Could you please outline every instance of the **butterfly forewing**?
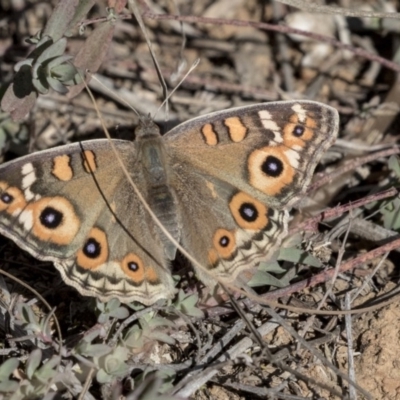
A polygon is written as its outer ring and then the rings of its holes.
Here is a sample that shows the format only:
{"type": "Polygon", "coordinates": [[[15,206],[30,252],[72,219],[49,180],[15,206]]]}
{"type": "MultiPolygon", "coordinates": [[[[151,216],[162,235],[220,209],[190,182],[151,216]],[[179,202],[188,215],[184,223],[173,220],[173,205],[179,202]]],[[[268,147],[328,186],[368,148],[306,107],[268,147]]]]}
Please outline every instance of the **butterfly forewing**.
{"type": "MultiPolygon", "coordinates": [[[[131,187],[119,164],[115,160],[114,154],[107,140],[96,140],[69,145],[27,156],[0,167],[0,231],[39,259],[53,261],[61,273],[64,280],[86,295],[95,295],[104,301],[116,296],[123,301],[137,300],[148,305],[160,298],[170,297],[174,292],[172,281],[163,252],[153,233],[144,223],[146,213],[142,204],[131,187]]],[[[131,171],[138,162],[133,143],[126,141],[114,141],[119,155],[131,171]]],[[[140,169],[133,175],[142,191],[140,169]]]]}
{"type": "Polygon", "coordinates": [[[165,140],[169,145],[172,158],[177,165],[181,162],[187,162],[199,173],[212,176],[229,183],[272,207],[283,209],[292,205],[304,194],[311,179],[314,170],[322,155],[336,138],[338,129],[338,112],[333,108],[313,101],[262,103],[261,104],[233,109],[211,114],[193,119],[176,127],[166,135],[165,140]]]}

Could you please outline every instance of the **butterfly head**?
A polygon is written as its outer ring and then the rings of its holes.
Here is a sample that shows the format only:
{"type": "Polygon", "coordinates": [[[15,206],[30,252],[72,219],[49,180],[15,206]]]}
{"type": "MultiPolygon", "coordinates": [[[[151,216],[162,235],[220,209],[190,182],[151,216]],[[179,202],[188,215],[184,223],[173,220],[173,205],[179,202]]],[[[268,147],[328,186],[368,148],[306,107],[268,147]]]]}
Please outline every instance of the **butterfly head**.
{"type": "Polygon", "coordinates": [[[145,138],[158,137],[160,136],[160,131],[159,127],[155,124],[152,118],[151,118],[149,114],[148,116],[142,116],[139,121],[139,123],[135,130],[135,134],[136,140],[145,138]]]}

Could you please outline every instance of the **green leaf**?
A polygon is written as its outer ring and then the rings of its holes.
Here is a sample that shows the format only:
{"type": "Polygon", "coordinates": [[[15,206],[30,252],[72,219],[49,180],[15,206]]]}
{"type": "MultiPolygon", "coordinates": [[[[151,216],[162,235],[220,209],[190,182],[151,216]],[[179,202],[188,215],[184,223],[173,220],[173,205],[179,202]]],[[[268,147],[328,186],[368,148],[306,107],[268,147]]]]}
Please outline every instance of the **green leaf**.
{"type": "Polygon", "coordinates": [[[5,147],[11,142],[10,144],[14,144],[19,147],[27,144],[28,138],[28,134],[26,125],[14,122],[8,113],[0,113],[0,148],[5,147]]]}
{"type": "Polygon", "coordinates": [[[315,257],[308,253],[302,250],[295,248],[285,248],[280,251],[278,259],[281,260],[304,264],[315,267],[321,267],[322,265],[321,261],[315,257]]]}
{"type": "Polygon", "coordinates": [[[114,318],[123,319],[127,318],[129,316],[129,312],[125,307],[121,305],[120,301],[116,299],[113,299],[107,304],[106,311],[110,317],[114,318]]]}
{"type": "Polygon", "coordinates": [[[43,34],[52,37],[53,40],[56,41],[61,38],[67,29],[74,17],[78,6],[81,0],[63,0],[58,2],[49,19],[44,30],[43,34]]]}
{"type": "Polygon", "coordinates": [[[129,369],[125,362],[123,361],[118,357],[114,355],[110,355],[106,357],[105,364],[105,371],[111,375],[118,376],[123,376],[127,373],[129,369]]]}
{"type": "Polygon", "coordinates": [[[72,65],[68,63],[65,63],[60,65],[52,67],[51,69],[51,73],[53,77],[55,77],[62,82],[66,84],[72,84],[76,83],[81,80],[79,73],[78,73],[76,68],[72,65]]]}
{"type": "Polygon", "coordinates": [[[2,382],[0,382],[0,393],[11,393],[15,392],[18,388],[19,387],[19,383],[15,381],[10,380],[6,380],[2,382]]]}
{"type": "Polygon", "coordinates": [[[33,78],[32,81],[32,83],[36,90],[41,94],[47,94],[49,90],[49,86],[47,81],[44,81],[40,79],[33,78]]]}
{"type": "Polygon", "coordinates": [[[129,355],[126,348],[121,346],[116,348],[113,352],[107,355],[94,360],[99,367],[97,378],[107,382],[113,377],[124,378],[129,372],[129,368],[125,362],[129,355]]]}
{"type": "Polygon", "coordinates": [[[112,312],[110,314],[111,317],[119,319],[126,319],[129,315],[129,311],[124,307],[122,306],[112,312]]]}
{"type": "Polygon", "coordinates": [[[388,161],[388,165],[389,169],[393,171],[398,178],[400,178],[400,161],[398,156],[394,155],[391,155],[388,161]]]}
{"type": "Polygon", "coordinates": [[[96,300],[96,307],[100,312],[104,312],[105,308],[106,310],[106,304],[108,303],[105,303],[97,299],[96,300]]]}
{"type": "Polygon", "coordinates": [[[200,318],[204,317],[204,313],[197,307],[198,299],[198,293],[188,295],[184,293],[181,289],[178,293],[177,299],[174,305],[178,310],[186,315],[194,317],[200,318]]]}
{"type": "Polygon", "coordinates": [[[396,197],[385,206],[381,208],[381,212],[383,217],[383,224],[386,229],[395,230],[397,230],[396,231],[400,229],[400,198],[396,197]]]}
{"type": "Polygon", "coordinates": [[[106,312],[111,312],[115,310],[119,307],[121,303],[120,302],[117,298],[113,298],[104,305],[106,306],[105,308],[106,312]]]}
{"type": "Polygon", "coordinates": [[[84,348],[80,348],[80,349],[79,353],[86,356],[91,357],[100,357],[110,353],[113,349],[109,346],[104,344],[89,344],[84,348]]]}
{"type": "MultiPolygon", "coordinates": [[[[64,53],[66,49],[67,43],[67,39],[65,38],[61,38],[61,39],[56,42],[55,42],[44,50],[37,58],[34,64],[34,69],[36,65],[46,64],[48,63],[55,58],[65,54],[64,53]]],[[[35,77],[35,73],[34,71],[34,75],[35,77]]]]}
{"type": "Polygon", "coordinates": [[[25,368],[26,374],[29,379],[33,379],[32,378],[34,374],[41,362],[42,358],[42,353],[40,349],[36,349],[31,352],[31,353],[27,361],[25,368]]]}
{"type": "Polygon", "coordinates": [[[138,325],[134,325],[126,334],[123,341],[124,345],[132,349],[139,349],[143,348],[144,344],[144,341],[143,332],[138,325]]]}
{"type": "Polygon", "coordinates": [[[68,93],[68,90],[60,81],[49,76],[48,78],[47,76],[47,81],[50,87],[55,91],[61,94],[65,94],[68,93]]]}
{"type": "Polygon", "coordinates": [[[113,376],[110,375],[106,373],[107,372],[102,369],[99,369],[96,374],[96,378],[99,383],[102,384],[110,382],[114,379],[113,376]]]}
{"type": "Polygon", "coordinates": [[[9,377],[18,366],[20,361],[16,358],[10,358],[0,365],[0,382],[5,381],[3,380],[8,380],[9,377]]]}
{"type": "Polygon", "coordinates": [[[257,271],[252,278],[248,283],[248,285],[252,287],[270,286],[279,287],[277,288],[285,287],[289,285],[289,281],[287,279],[281,278],[279,279],[265,271],[257,271]]]}
{"type": "Polygon", "coordinates": [[[261,262],[258,268],[258,271],[262,271],[279,274],[285,273],[286,271],[285,269],[281,267],[281,266],[278,261],[275,261],[271,262],[261,262]]]}
{"type": "Polygon", "coordinates": [[[37,370],[35,374],[35,378],[36,378],[41,382],[44,384],[48,384],[57,374],[57,368],[60,363],[60,357],[58,356],[53,356],[51,359],[44,363],[44,365],[37,370]]]}
{"type": "Polygon", "coordinates": [[[64,64],[70,67],[74,68],[72,65],[67,63],[69,61],[73,59],[74,58],[70,55],[62,55],[53,59],[48,63],[47,64],[48,69],[52,71],[52,74],[54,74],[54,69],[57,67],[59,67],[64,64]]]}
{"type": "Polygon", "coordinates": [[[23,303],[19,306],[19,312],[22,319],[25,323],[29,323],[35,325],[39,325],[38,321],[35,315],[30,307],[23,303]]]}
{"type": "Polygon", "coordinates": [[[127,308],[121,305],[120,301],[117,299],[113,299],[106,303],[102,303],[98,302],[97,307],[101,312],[98,318],[98,323],[104,324],[111,318],[125,319],[129,316],[129,312],[127,308]]]}

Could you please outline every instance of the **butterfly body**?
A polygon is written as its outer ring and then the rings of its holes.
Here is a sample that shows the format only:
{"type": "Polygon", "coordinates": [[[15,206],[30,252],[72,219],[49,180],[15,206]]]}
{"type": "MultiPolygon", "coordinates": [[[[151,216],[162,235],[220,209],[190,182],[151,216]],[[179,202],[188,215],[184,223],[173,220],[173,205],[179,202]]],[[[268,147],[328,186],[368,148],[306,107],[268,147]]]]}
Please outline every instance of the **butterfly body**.
{"type": "MultiPolygon", "coordinates": [[[[294,101],[269,103],[227,110],[189,120],[162,136],[154,123],[145,117],[137,129],[135,142],[113,140],[116,149],[130,176],[154,214],[175,240],[181,244],[204,268],[196,268],[199,277],[207,284],[214,284],[216,280],[232,282],[241,271],[253,267],[277,248],[287,233],[288,209],[305,193],[315,167],[322,155],[335,139],[338,128],[338,113],[332,108],[313,101],[294,101]]],[[[116,297],[125,302],[136,300],[149,305],[158,299],[171,297],[175,292],[169,266],[178,249],[162,231],[148,212],[119,165],[108,140],[95,140],[72,144],[30,155],[0,166],[0,232],[14,240],[18,245],[40,259],[53,261],[65,281],[83,294],[96,296],[103,300],[116,297]]]]}
{"type": "MultiPolygon", "coordinates": [[[[169,163],[168,156],[158,126],[149,118],[143,120],[136,130],[136,135],[135,146],[140,164],[135,166],[135,171],[142,171],[143,175],[138,180],[145,182],[146,186],[144,190],[146,202],[154,213],[157,218],[175,240],[179,243],[181,226],[179,217],[178,202],[173,187],[170,183],[171,173],[168,167],[169,163]]],[[[165,252],[167,259],[171,260],[175,258],[177,248],[165,234],[156,227],[154,234],[159,237],[165,252]]],[[[151,214],[147,216],[148,226],[154,225],[151,214]]]]}

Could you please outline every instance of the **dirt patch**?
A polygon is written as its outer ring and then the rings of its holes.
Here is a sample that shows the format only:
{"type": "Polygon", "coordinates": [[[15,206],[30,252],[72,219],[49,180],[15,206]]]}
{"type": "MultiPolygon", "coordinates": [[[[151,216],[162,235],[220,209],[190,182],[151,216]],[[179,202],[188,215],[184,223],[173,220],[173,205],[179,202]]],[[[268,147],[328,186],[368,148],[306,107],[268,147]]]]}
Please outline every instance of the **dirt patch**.
{"type": "Polygon", "coordinates": [[[396,400],[400,399],[400,304],[394,303],[386,308],[377,312],[371,317],[367,315],[362,318],[363,325],[363,329],[358,338],[358,347],[360,350],[360,355],[355,355],[356,369],[356,379],[357,383],[370,392],[375,398],[382,399],[391,399],[396,400]]]}

